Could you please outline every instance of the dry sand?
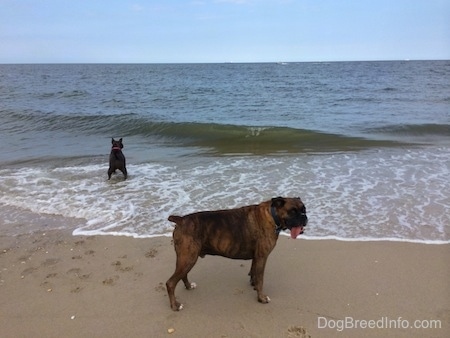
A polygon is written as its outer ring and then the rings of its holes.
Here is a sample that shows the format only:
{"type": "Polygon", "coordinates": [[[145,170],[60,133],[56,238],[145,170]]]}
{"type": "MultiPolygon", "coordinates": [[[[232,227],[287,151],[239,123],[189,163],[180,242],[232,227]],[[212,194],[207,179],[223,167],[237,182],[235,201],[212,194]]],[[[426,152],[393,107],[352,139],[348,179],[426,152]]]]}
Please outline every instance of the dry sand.
{"type": "Polygon", "coordinates": [[[138,239],[108,236],[82,237],[59,231],[14,237],[0,236],[0,328],[2,337],[307,337],[450,337],[450,245],[431,245],[391,242],[354,242],[294,240],[281,236],[267,263],[265,278],[265,291],[272,300],[270,304],[259,304],[256,299],[256,292],[250,287],[247,275],[251,262],[208,256],[199,260],[189,276],[199,285],[195,290],[186,291],[180,281],[176,291],[177,298],[186,306],[181,312],[171,311],[164,284],[174,270],[175,254],[169,237],[138,239]],[[397,328],[407,325],[441,326],[437,329],[397,328]],[[361,328],[361,326],[378,326],[378,328],[361,328]]]}

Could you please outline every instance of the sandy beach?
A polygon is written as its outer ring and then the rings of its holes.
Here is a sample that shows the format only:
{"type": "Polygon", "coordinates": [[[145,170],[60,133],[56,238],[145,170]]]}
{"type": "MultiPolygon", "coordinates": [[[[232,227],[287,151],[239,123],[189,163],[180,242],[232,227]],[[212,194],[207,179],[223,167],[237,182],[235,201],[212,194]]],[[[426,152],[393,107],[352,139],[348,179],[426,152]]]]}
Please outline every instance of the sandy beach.
{"type": "Polygon", "coordinates": [[[256,299],[256,292],[250,287],[247,275],[251,262],[208,256],[199,260],[189,276],[199,286],[194,290],[185,290],[180,282],[175,293],[184,306],[183,311],[175,312],[170,309],[164,283],[174,271],[175,255],[170,237],[143,239],[108,236],[82,237],[63,231],[51,231],[13,237],[0,236],[0,323],[1,337],[238,337],[450,337],[450,245],[432,245],[392,242],[353,242],[292,240],[282,235],[267,264],[265,278],[265,290],[272,300],[270,304],[259,304],[256,299]]]}

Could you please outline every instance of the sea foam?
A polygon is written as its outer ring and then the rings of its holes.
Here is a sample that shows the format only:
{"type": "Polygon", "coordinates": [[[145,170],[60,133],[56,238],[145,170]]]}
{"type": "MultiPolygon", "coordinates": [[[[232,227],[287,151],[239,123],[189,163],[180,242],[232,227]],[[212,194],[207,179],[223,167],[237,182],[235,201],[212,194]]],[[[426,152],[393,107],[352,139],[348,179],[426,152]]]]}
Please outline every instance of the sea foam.
{"type": "Polygon", "coordinates": [[[5,207],[12,207],[33,213],[82,220],[81,225],[77,225],[74,235],[94,235],[103,234],[142,237],[169,235],[174,225],[166,220],[170,214],[183,215],[197,211],[223,209],[259,203],[277,196],[301,197],[306,205],[310,222],[305,229],[305,239],[329,238],[351,240],[390,240],[432,243],[446,243],[450,240],[448,229],[450,222],[448,208],[450,204],[449,155],[444,152],[418,148],[406,150],[375,151],[313,155],[265,157],[247,156],[205,158],[201,162],[185,161],[181,163],[148,163],[129,165],[130,178],[125,181],[120,173],[108,181],[104,164],[50,168],[41,167],[0,170],[0,204],[5,207]]]}

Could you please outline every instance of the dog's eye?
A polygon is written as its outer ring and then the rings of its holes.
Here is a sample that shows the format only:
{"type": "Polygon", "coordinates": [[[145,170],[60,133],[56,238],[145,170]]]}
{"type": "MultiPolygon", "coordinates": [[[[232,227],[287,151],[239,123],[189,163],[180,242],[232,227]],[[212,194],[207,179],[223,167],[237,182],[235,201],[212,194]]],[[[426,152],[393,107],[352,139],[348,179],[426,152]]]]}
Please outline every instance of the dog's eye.
{"type": "Polygon", "coordinates": [[[307,208],[303,207],[299,209],[292,209],[289,211],[289,215],[293,217],[298,216],[305,215],[306,213],[306,209],[307,208]]]}
{"type": "Polygon", "coordinates": [[[298,214],[298,210],[296,209],[292,209],[289,211],[289,215],[294,216],[298,214]]]}

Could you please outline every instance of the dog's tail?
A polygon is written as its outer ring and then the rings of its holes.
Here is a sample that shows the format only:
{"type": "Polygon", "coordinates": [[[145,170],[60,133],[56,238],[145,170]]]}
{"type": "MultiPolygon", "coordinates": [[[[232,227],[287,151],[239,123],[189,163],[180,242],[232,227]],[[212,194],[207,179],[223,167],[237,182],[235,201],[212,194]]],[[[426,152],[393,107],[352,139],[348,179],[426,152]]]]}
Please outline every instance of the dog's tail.
{"type": "Polygon", "coordinates": [[[183,217],[179,216],[170,215],[168,218],[168,220],[177,224],[177,225],[181,224],[181,223],[183,219],[183,217]]]}

